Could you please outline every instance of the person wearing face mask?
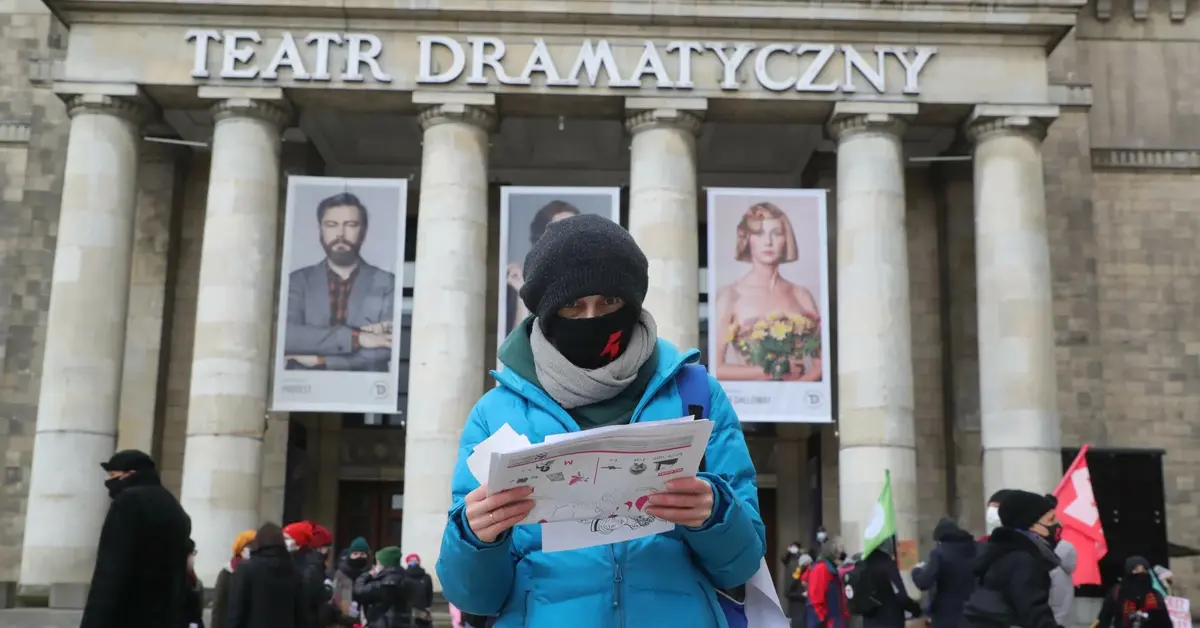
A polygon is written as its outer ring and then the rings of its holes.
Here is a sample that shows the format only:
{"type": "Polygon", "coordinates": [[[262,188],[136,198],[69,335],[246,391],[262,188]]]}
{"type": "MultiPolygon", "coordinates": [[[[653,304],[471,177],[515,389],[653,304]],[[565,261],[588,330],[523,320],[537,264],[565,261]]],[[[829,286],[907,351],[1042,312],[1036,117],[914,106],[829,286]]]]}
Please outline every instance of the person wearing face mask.
{"type": "Polygon", "coordinates": [[[356,579],[371,567],[370,557],[371,549],[366,539],[362,537],[357,537],[350,544],[338,565],[338,570],[352,581],[356,579]]]}
{"type": "Polygon", "coordinates": [[[1004,497],[1013,492],[1008,489],[1001,489],[993,494],[988,501],[986,509],[986,534],[979,538],[980,542],[986,543],[991,533],[1002,525],[999,513],[999,506],[1004,497]]]}
{"type": "Polygon", "coordinates": [[[264,523],[257,531],[251,546],[251,558],[239,564],[233,575],[225,612],[225,628],[317,628],[316,617],[309,609],[301,577],[288,553],[284,535],[279,526],[273,523],[264,523]]]}
{"type": "Polygon", "coordinates": [[[1164,595],[1157,587],[1149,562],[1143,556],[1131,556],[1125,561],[1123,578],[1104,599],[1097,620],[1096,628],[1170,628],[1173,624],[1169,614],[1164,595]]]}
{"type": "Polygon", "coordinates": [[[232,557],[229,563],[219,572],[214,586],[211,628],[226,628],[228,595],[232,577],[241,563],[249,559],[251,554],[250,546],[255,538],[256,530],[246,530],[239,534],[235,539],[232,545],[232,557]]]}
{"type": "Polygon", "coordinates": [[[408,592],[413,614],[413,624],[415,628],[432,628],[433,624],[432,614],[433,596],[433,584],[431,576],[422,568],[419,554],[409,554],[404,561],[405,567],[405,587],[408,592]]]}
{"type": "Polygon", "coordinates": [[[964,624],[969,628],[997,628],[1011,626],[1022,628],[1057,628],[1058,624],[1050,606],[1051,572],[1062,564],[1053,549],[1061,527],[1055,514],[1056,502],[1050,496],[1014,489],[1003,497],[998,510],[1002,526],[993,530],[974,568],[977,585],[964,607],[964,624]]]}
{"type": "Polygon", "coordinates": [[[649,537],[571,551],[543,553],[539,526],[514,526],[533,509],[529,488],[518,488],[488,496],[465,462],[476,446],[505,424],[537,444],[550,435],[614,425],[679,418],[685,412],[676,377],[700,356],[696,350],[681,350],[657,336],[656,320],[642,305],[650,282],[647,258],[627,231],[606,218],[584,214],[552,223],[526,256],[521,297],[531,313],[506,339],[497,354],[504,368],[494,375],[499,384],[476,403],[464,426],[452,489],[453,499],[436,567],[445,598],[464,612],[499,617],[498,626],[557,627],[590,621],[597,625],[723,627],[716,590],[742,586],[755,574],[765,553],[765,530],[759,513],[754,471],[736,415],[720,384],[706,373],[713,431],[707,447],[704,473],[667,482],[667,491],[652,495],[646,513],[676,525],[672,531],[649,537]]]}
{"type": "Polygon", "coordinates": [[[324,556],[312,548],[314,525],[307,520],[286,525],[283,529],[285,545],[302,580],[307,620],[315,623],[325,602],[325,581],[324,556]]]}
{"type": "Polygon", "coordinates": [[[112,501],[100,534],[93,574],[80,628],[158,628],[183,625],[183,613],[191,524],[190,519],[175,497],[162,486],[154,461],[148,454],[137,450],[122,450],[100,465],[108,476],[104,484],[112,501]]]}
{"type": "Polygon", "coordinates": [[[189,538],[188,545],[188,556],[185,582],[187,586],[183,593],[183,617],[180,628],[205,628],[203,617],[203,607],[204,587],[194,570],[194,561],[196,554],[196,547],[194,541],[189,538]]]}

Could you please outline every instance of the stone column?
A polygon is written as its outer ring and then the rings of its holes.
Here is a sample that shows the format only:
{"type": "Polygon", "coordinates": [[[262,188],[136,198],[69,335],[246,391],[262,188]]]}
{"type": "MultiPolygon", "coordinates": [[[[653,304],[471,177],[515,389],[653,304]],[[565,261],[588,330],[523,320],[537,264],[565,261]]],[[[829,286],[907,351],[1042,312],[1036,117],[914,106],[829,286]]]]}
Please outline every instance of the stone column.
{"type": "Polygon", "coordinates": [[[1049,122],[1057,117],[1058,107],[1013,107],[977,105],[966,130],[974,143],[974,183],[981,434],[984,457],[984,497],[1004,487],[1044,492],[1052,491],[1062,476],[1060,419],[1057,410],[1056,366],[1050,267],[1041,145],[1049,122]]]}
{"type": "Polygon", "coordinates": [[[905,119],[917,113],[917,104],[836,103],[829,130],[837,140],[837,251],[839,458],[840,533],[849,554],[861,550],[864,531],[885,481],[885,471],[890,471],[898,539],[916,540],[918,523],[912,361],[903,147],[905,119]]]}
{"type": "Polygon", "coordinates": [[[644,252],[649,261],[649,287],[643,307],[655,317],[659,335],[685,350],[699,347],[699,321],[697,175],[695,141],[706,105],[705,99],[626,98],[626,128],[632,136],[630,166],[629,231],[644,252]]]}
{"type": "Polygon", "coordinates": [[[112,456],[116,440],[130,283],[141,125],[148,110],[136,100],[136,88],[130,87],[129,97],[89,94],[67,97],[71,123],[64,173],[59,221],[23,544],[20,577],[24,595],[69,608],[81,608],[94,565],[97,539],[109,504],[99,464],[112,456]]]}
{"type": "Polygon", "coordinates": [[[198,553],[195,570],[204,582],[212,582],[228,559],[230,540],[243,530],[259,526],[263,434],[267,425],[266,411],[269,386],[277,257],[276,243],[279,215],[281,126],[289,116],[281,98],[271,101],[242,98],[219,99],[212,109],[215,123],[200,268],[195,334],[181,494],[181,502],[191,516],[198,553]]]}
{"type": "MultiPolygon", "coordinates": [[[[414,102],[425,107],[418,120],[423,129],[423,151],[420,178],[419,213],[411,331],[412,335],[404,471],[403,547],[406,553],[418,553],[429,566],[437,559],[451,501],[450,489],[462,428],[474,403],[484,392],[479,374],[491,365],[485,363],[487,287],[488,192],[487,188],[489,133],[496,123],[493,94],[450,95],[416,92],[414,102]]],[[[436,574],[431,570],[436,590],[442,590],[436,574]]]]}
{"type": "Polygon", "coordinates": [[[168,250],[171,244],[171,225],[175,208],[175,191],[180,150],[178,146],[147,142],[143,147],[139,166],[129,303],[127,319],[118,427],[117,450],[138,449],[158,456],[155,447],[156,410],[159,390],[165,301],[167,289],[168,250]]]}

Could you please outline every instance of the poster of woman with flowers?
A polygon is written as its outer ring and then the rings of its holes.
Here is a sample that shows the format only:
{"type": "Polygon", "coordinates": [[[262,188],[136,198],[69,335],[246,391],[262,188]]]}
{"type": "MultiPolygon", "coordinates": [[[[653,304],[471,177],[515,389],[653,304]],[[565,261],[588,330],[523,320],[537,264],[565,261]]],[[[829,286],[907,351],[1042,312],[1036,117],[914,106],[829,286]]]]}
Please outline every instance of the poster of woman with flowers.
{"type": "Polygon", "coordinates": [[[829,337],[825,191],[818,190],[709,189],[708,198],[709,369],[724,386],[742,421],[799,422],[830,422],[830,379],[827,373],[829,337]]]}

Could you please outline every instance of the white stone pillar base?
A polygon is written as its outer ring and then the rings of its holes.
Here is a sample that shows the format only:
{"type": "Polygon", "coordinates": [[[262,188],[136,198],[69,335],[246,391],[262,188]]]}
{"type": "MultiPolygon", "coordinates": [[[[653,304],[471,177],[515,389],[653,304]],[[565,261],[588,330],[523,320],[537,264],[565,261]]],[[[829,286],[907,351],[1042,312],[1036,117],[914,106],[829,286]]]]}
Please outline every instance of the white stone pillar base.
{"type": "MultiPolygon", "coordinates": [[[[424,129],[413,309],[405,456],[405,491],[402,540],[405,553],[417,553],[427,566],[437,561],[451,503],[451,487],[462,429],[471,409],[483,392],[480,375],[488,366],[485,361],[487,289],[488,183],[487,179],[488,135],[496,122],[490,107],[452,103],[431,105],[419,117],[424,129]]],[[[430,568],[435,590],[442,590],[436,572],[430,568]]]]}
{"type": "Polygon", "coordinates": [[[974,171],[981,433],[984,456],[984,498],[1000,488],[1023,489],[1046,493],[1054,489],[1062,476],[1060,423],[1057,408],[1056,364],[1050,265],[1041,146],[1048,122],[1057,115],[1057,107],[1022,108],[977,106],[967,132],[975,144],[974,171]]]}
{"type": "Polygon", "coordinates": [[[838,139],[837,170],[838,327],[839,493],[842,538],[849,554],[862,549],[864,531],[885,482],[885,473],[890,471],[898,541],[917,541],[917,506],[913,385],[903,148],[904,118],[916,114],[916,105],[877,103],[837,103],[829,131],[838,139]]]}
{"type": "Polygon", "coordinates": [[[65,167],[30,483],[25,522],[20,579],[22,586],[48,591],[52,584],[86,585],[91,580],[100,530],[110,502],[102,483],[106,477],[99,464],[113,455],[116,439],[134,227],[140,127],[149,111],[135,101],[108,96],[86,95],[71,98],[67,104],[72,118],[65,167]]]}
{"type": "Polygon", "coordinates": [[[203,582],[212,582],[229,559],[229,543],[241,531],[259,527],[259,518],[263,436],[267,423],[266,411],[270,377],[275,284],[277,277],[277,236],[280,211],[280,129],[290,113],[283,106],[249,99],[221,100],[213,109],[215,122],[200,271],[186,440],[180,501],[192,518],[193,538],[197,543],[196,572],[203,582]]]}
{"type": "Polygon", "coordinates": [[[684,350],[698,347],[699,335],[698,230],[695,138],[700,129],[701,119],[695,110],[704,108],[700,100],[690,112],[673,108],[657,108],[634,113],[627,118],[626,125],[632,136],[631,151],[629,215],[629,231],[645,254],[649,265],[649,286],[643,307],[655,317],[659,335],[684,350]]]}

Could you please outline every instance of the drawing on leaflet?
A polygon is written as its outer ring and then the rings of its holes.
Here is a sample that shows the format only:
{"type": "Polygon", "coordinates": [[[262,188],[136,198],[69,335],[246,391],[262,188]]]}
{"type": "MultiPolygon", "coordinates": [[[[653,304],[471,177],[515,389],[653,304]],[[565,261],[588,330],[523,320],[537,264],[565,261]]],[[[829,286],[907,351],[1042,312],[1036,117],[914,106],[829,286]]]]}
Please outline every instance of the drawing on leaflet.
{"type": "Polygon", "coordinates": [[[644,472],[647,468],[645,464],[640,461],[635,461],[631,466],[629,472],[634,475],[638,475],[644,472]]]}
{"type": "Polygon", "coordinates": [[[593,520],[590,527],[591,531],[600,534],[607,535],[623,527],[627,527],[631,530],[636,530],[650,525],[656,521],[654,517],[646,515],[641,515],[637,516],[615,516],[607,518],[593,520]]]}
{"type": "Polygon", "coordinates": [[[552,465],[553,460],[549,460],[551,461],[546,461],[542,463],[537,463],[536,467],[540,472],[544,473],[548,473],[552,465]]]}
{"type": "Polygon", "coordinates": [[[607,470],[618,470],[622,467],[618,467],[613,465],[610,465],[606,466],[600,467],[607,470]]]}
{"type": "Polygon", "coordinates": [[[568,485],[573,486],[578,483],[588,483],[590,479],[586,477],[580,472],[576,472],[570,479],[568,485]]]}
{"type": "Polygon", "coordinates": [[[525,484],[529,481],[530,477],[521,477],[523,478],[518,478],[516,481],[517,484],[525,484]]]}
{"type": "Polygon", "coordinates": [[[661,471],[664,465],[667,466],[672,466],[678,463],[678,457],[654,462],[656,466],[656,471],[661,471]]]}
{"type": "Polygon", "coordinates": [[[554,473],[547,473],[546,478],[552,482],[560,482],[565,480],[563,472],[556,472],[554,473]]]}

